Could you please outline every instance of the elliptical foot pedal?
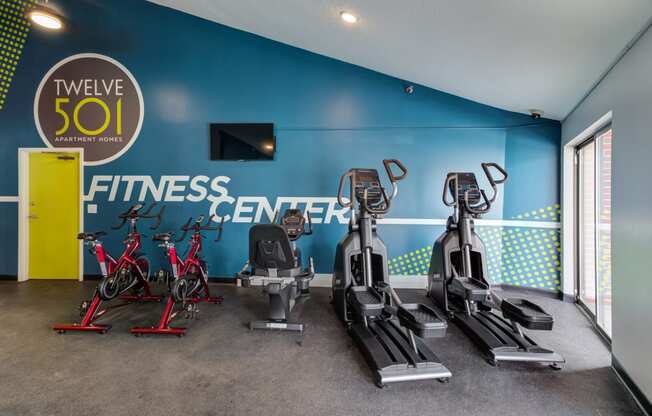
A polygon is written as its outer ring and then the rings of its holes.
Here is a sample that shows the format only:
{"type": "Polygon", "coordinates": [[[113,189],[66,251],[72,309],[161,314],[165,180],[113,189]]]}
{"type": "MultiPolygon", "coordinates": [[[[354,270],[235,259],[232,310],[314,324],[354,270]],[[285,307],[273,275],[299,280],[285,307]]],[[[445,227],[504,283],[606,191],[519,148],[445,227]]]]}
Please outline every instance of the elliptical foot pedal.
{"type": "Polygon", "coordinates": [[[539,306],[525,299],[519,298],[509,298],[503,300],[501,304],[501,310],[505,318],[517,322],[525,328],[535,330],[551,330],[553,327],[554,320],[552,316],[547,313],[539,306]]]}
{"type": "Polygon", "coordinates": [[[473,278],[465,277],[457,277],[451,281],[450,286],[451,292],[469,301],[480,302],[486,299],[490,292],[489,286],[485,283],[473,278]]]}
{"type": "Polygon", "coordinates": [[[378,316],[384,310],[384,305],[381,294],[378,291],[371,287],[363,286],[354,286],[349,289],[349,301],[350,303],[358,313],[364,316],[378,316]]]}
{"type": "Polygon", "coordinates": [[[415,335],[421,338],[427,338],[442,337],[446,335],[447,323],[431,308],[422,304],[403,304],[398,307],[397,315],[401,325],[413,331],[415,335]]]}

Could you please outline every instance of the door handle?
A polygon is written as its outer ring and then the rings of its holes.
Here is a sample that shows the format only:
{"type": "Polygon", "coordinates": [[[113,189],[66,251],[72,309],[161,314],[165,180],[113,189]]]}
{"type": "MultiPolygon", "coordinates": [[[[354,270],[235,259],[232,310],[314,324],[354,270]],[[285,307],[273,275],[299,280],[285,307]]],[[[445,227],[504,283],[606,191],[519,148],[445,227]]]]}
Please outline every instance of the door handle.
{"type": "Polygon", "coordinates": [[[30,214],[29,216],[28,214],[28,219],[38,219],[38,216],[34,214],[30,214]]]}

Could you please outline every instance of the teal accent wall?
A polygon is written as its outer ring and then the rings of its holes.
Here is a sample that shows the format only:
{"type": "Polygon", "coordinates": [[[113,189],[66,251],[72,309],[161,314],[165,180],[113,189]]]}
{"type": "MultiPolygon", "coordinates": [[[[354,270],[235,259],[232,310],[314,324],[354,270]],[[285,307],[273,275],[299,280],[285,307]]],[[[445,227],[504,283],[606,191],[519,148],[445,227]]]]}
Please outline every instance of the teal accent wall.
{"type": "MultiPolygon", "coordinates": [[[[450,214],[439,198],[447,171],[470,170],[480,173],[480,162],[493,161],[506,165],[511,180],[487,219],[510,219],[517,214],[558,204],[559,123],[493,108],[419,85],[411,96],[403,92],[407,80],[398,79],[139,0],[114,0],[107,2],[57,0],[70,24],[65,31],[55,34],[31,28],[0,117],[3,135],[0,145],[0,195],[17,195],[17,148],[44,146],[33,123],[34,92],[45,73],[57,62],[74,54],[90,52],[111,56],[129,69],[141,87],[145,103],[145,117],[140,136],[126,154],[111,163],[85,168],[86,193],[97,178],[107,176],[106,186],[126,175],[147,176],[158,186],[170,175],[180,176],[181,200],[163,197],[162,201],[168,208],[160,231],[177,229],[188,217],[208,212],[213,204],[209,197],[223,198],[217,214],[234,216],[238,203],[248,197],[262,198],[273,205],[278,198],[335,198],[339,176],[350,167],[381,167],[382,158],[399,158],[410,169],[389,218],[445,218],[450,214]],[[208,125],[213,122],[274,122],[278,148],[275,161],[246,163],[209,161],[208,125]],[[223,193],[208,186],[204,198],[191,198],[190,180],[199,176],[230,178],[223,193]]],[[[247,231],[252,222],[227,220],[222,244],[206,246],[206,258],[212,276],[232,276],[244,263],[247,253],[247,231]]],[[[120,183],[113,198],[108,190],[95,192],[86,204],[97,204],[98,213],[84,216],[87,231],[109,229],[117,214],[140,199],[141,184],[126,198],[126,183],[120,183]]],[[[416,225],[382,225],[380,231],[393,258],[432,244],[444,227],[416,225]]],[[[314,256],[318,273],[329,273],[332,268],[334,247],[346,230],[345,223],[315,223],[315,234],[300,241],[304,254],[314,256]]],[[[0,231],[5,237],[0,250],[0,274],[16,275],[16,203],[0,203],[0,231]]],[[[159,248],[147,240],[145,247],[155,265],[164,264],[159,248]]],[[[123,234],[113,231],[104,243],[112,251],[118,251],[123,234]]],[[[87,255],[85,272],[97,274],[97,264],[87,255]]],[[[152,192],[143,192],[146,204],[157,199],[152,192]]],[[[255,213],[260,205],[245,202],[255,213]]],[[[317,207],[327,211],[327,203],[317,207]]]]}

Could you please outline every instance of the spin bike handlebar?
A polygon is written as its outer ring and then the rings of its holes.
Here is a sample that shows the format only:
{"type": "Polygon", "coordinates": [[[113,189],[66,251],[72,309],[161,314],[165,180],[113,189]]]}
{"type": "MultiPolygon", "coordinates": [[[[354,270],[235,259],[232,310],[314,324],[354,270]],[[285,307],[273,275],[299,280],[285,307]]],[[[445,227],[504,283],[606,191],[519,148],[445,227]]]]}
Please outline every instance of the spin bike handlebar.
{"type": "Polygon", "coordinates": [[[99,231],[97,232],[91,233],[81,232],[83,233],[78,233],[77,238],[77,239],[82,240],[84,240],[84,243],[91,243],[95,242],[99,238],[105,235],[107,235],[107,233],[103,231],[99,231]]]}
{"type": "Polygon", "coordinates": [[[183,232],[182,236],[175,242],[180,242],[184,240],[186,236],[188,231],[192,231],[198,233],[203,230],[208,231],[218,231],[217,238],[213,241],[218,242],[221,240],[223,228],[224,220],[223,216],[219,226],[212,227],[209,225],[217,215],[213,214],[208,219],[205,224],[201,225],[205,217],[204,215],[199,215],[193,223],[193,219],[191,216],[188,220],[181,228],[183,232]]]}
{"type": "Polygon", "coordinates": [[[154,225],[148,227],[153,230],[158,228],[160,226],[162,215],[165,210],[165,206],[162,207],[157,214],[150,214],[153,209],[157,204],[156,201],[149,206],[142,215],[139,211],[145,206],[141,203],[132,206],[126,211],[120,214],[119,214],[118,218],[122,220],[119,224],[109,227],[115,230],[122,228],[128,220],[134,220],[143,219],[156,218],[157,220],[154,225]]]}

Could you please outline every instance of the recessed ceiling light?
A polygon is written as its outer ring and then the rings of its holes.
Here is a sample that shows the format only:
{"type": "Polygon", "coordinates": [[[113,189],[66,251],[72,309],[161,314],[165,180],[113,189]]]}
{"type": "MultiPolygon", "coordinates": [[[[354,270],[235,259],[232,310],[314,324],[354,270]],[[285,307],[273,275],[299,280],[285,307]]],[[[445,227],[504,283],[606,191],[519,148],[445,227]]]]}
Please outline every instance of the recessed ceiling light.
{"type": "Polygon", "coordinates": [[[358,20],[357,16],[351,13],[346,11],[342,11],[341,13],[340,11],[340,18],[344,21],[352,24],[357,22],[358,20]]]}
{"type": "Polygon", "coordinates": [[[52,30],[59,30],[63,28],[63,18],[55,11],[49,7],[42,5],[36,5],[27,12],[27,16],[32,22],[41,27],[52,30]]]}

